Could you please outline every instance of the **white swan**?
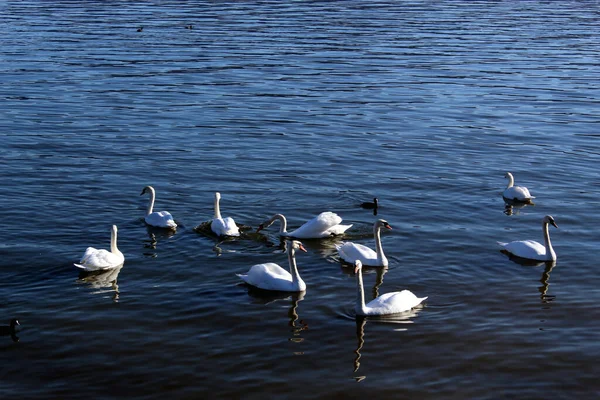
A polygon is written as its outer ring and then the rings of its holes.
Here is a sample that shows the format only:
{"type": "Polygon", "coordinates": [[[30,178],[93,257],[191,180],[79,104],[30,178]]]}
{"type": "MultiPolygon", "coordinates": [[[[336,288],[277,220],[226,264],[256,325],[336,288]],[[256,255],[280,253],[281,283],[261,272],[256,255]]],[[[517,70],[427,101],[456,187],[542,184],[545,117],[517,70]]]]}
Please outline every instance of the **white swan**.
{"type": "Polygon", "coordinates": [[[300,276],[297,267],[295,259],[295,250],[306,251],[301,242],[295,240],[287,243],[288,247],[287,251],[289,263],[289,272],[278,265],[274,263],[257,264],[251,267],[247,274],[236,274],[248,284],[264,290],[295,292],[306,291],[306,285],[300,276]]]}
{"type": "Polygon", "coordinates": [[[92,247],[87,248],[79,263],[73,264],[77,267],[87,271],[93,271],[111,269],[120,266],[124,263],[124,256],[117,247],[117,226],[112,224],[111,237],[111,248],[110,252],[106,250],[102,249],[99,250],[92,247]]]}
{"type": "Polygon", "coordinates": [[[509,243],[498,242],[499,245],[507,252],[521,258],[544,261],[554,261],[557,257],[550,240],[548,225],[551,224],[558,229],[558,227],[552,216],[548,215],[543,218],[542,223],[545,245],[543,245],[535,241],[530,240],[520,241],[513,241],[509,243]]]}
{"type": "Polygon", "coordinates": [[[287,232],[287,221],[284,215],[280,214],[276,214],[271,218],[258,226],[257,232],[268,227],[273,224],[276,220],[280,220],[280,228],[279,232],[280,236],[290,237],[302,239],[315,239],[328,237],[342,234],[353,225],[340,225],[343,219],[335,213],[331,212],[323,212],[307,222],[297,229],[291,232],[287,232]]]}
{"type": "Polygon", "coordinates": [[[503,192],[503,197],[508,200],[516,201],[521,202],[530,202],[535,197],[531,195],[529,191],[526,187],[518,186],[514,186],[514,179],[513,175],[508,171],[504,177],[509,179],[509,182],[506,188],[503,192]]]}
{"type": "Polygon", "coordinates": [[[167,211],[153,212],[153,208],[156,196],[154,188],[151,186],[145,186],[140,195],[144,195],[146,193],[150,193],[150,197],[145,217],[145,221],[148,225],[156,227],[165,228],[175,229],[177,226],[171,214],[167,211]]]}
{"type": "Polygon", "coordinates": [[[240,236],[239,228],[231,217],[223,218],[222,219],[220,211],[219,202],[221,197],[219,192],[215,192],[214,209],[214,217],[211,223],[211,229],[216,235],[221,236],[240,236]]]}
{"type": "Polygon", "coordinates": [[[403,290],[399,292],[393,292],[384,294],[365,304],[362,274],[362,264],[360,260],[355,260],[355,272],[357,280],[357,296],[355,308],[356,314],[362,316],[378,316],[394,314],[408,311],[422,303],[428,297],[419,298],[408,290],[403,290]]]}
{"type": "Polygon", "coordinates": [[[380,219],[375,222],[373,229],[376,246],[376,251],[374,251],[368,247],[357,243],[350,242],[346,242],[336,246],[339,254],[342,259],[347,262],[353,264],[356,260],[360,260],[365,266],[382,267],[388,267],[388,260],[384,254],[381,242],[380,233],[381,228],[392,229],[392,227],[384,220],[380,219]]]}

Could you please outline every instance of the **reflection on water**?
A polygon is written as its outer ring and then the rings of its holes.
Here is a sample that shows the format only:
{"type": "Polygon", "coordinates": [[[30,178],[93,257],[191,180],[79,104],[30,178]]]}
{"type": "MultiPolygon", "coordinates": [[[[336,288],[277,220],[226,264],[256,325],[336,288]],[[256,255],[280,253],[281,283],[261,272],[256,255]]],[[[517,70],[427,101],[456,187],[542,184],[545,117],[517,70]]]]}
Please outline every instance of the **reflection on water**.
{"type": "MultiPolygon", "coordinates": [[[[354,370],[355,374],[360,368],[361,351],[365,343],[365,327],[368,320],[374,323],[408,324],[412,324],[413,323],[412,319],[415,318],[422,309],[421,305],[411,310],[403,313],[384,316],[371,317],[357,316],[355,321],[356,323],[357,347],[354,351],[355,355],[354,364],[354,370]]],[[[358,381],[364,380],[367,376],[355,376],[354,379],[358,381]]],[[[407,328],[395,328],[393,332],[402,332],[407,330],[407,328]]]]}
{"type": "Polygon", "coordinates": [[[505,203],[504,213],[507,215],[516,215],[520,214],[520,210],[529,205],[535,205],[532,203],[528,203],[516,202],[506,199],[504,199],[505,203]]]}
{"type": "MultiPolygon", "coordinates": [[[[146,227],[149,239],[144,241],[144,248],[152,250],[156,250],[158,245],[159,241],[168,239],[176,234],[176,230],[161,228],[153,227],[146,224],[146,227]]],[[[157,253],[153,251],[147,251],[142,254],[147,257],[153,258],[157,257],[157,253]]]]}
{"type": "Polygon", "coordinates": [[[77,283],[86,284],[91,288],[95,290],[91,293],[96,294],[114,293],[112,298],[114,302],[118,302],[120,293],[118,284],[117,283],[117,278],[124,264],[119,265],[121,266],[105,271],[96,271],[92,272],[80,271],[77,283]]]}
{"type": "MultiPolygon", "coordinates": [[[[372,289],[372,299],[378,298],[379,294],[379,289],[383,282],[383,276],[387,273],[388,269],[387,267],[383,268],[379,267],[362,267],[363,276],[375,273],[376,275],[375,282],[372,289]]],[[[347,275],[355,277],[354,266],[350,267],[350,264],[340,263],[342,272],[347,275]]]]}
{"type": "Polygon", "coordinates": [[[300,320],[297,309],[298,309],[298,303],[304,299],[306,292],[293,292],[295,293],[263,290],[247,284],[240,284],[240,286],[246,286],[248,290],[248,295],[254,299],[258,303],[265,305],[282,300],[290,300],[291,302],[288,312],[288,324],[291,329],[292,336],[289,341],[298,343],[304,341],[301,337],[301,332],[308,330],[308,324],[304,319],[300,320]]]}
{"type": "Polygon", "coordinates": [[[545,267],[540,280],[542,284],[538,289],[541,294],[541,299],[542,303],[548,303],[554,300],[556,296],[548,295],[550,273],[556,265],[556,261],[544,261],[527,259],[516,256],[504,250],[499,251],[507,256],[510,260],[522,266],[527,267],[535,267],[544,265],[545,267]]]}

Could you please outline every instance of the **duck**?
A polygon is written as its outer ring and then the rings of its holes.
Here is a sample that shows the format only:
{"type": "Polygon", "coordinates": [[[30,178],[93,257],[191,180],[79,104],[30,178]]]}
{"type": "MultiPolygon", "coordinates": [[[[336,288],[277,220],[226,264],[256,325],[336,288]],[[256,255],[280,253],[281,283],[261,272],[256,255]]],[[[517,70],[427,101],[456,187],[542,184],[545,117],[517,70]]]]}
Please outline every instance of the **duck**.
{"type": "Polygon", "coordinates": [[[276,214],[272,217],[259,225],[257,232],[267,228],[279,219],[280,225],[279,235],[285,237],[290,237],[300,239],[319,239],[343,234],[353,225],[341,225],[342,219],[336,213],[330,212],[323,212],[305,223],[297,229],[291,232],[287,232],[287,220],[283,214],[276,214]]]}
{"type": "Polygon", "coordinates": [[[218,236],[232,236],[236,237],[240,235],[239,229],[234,220],[230,217],[222,218],[220,211],[220,205],[219,205],[221,197],[220,193],[216,191],[214,198],[214,217],[211,223],[211,228],[212,232],[218,236]]]}
{"type": "Polygon", "coordinates": [[[20,325],[19,321],[15,318],[14,318],[10,320],[10,324],[7,326],[0,326],[0,335],[3,336],[16,336],[16,326],[20,325]]]}
{"type": "Polygon", "coordinates": [[[365,202],[361,203],[360,207],[367,209],[377,209],[378,207],[378,200],[375,196],[375,198],[373,198],[373,202],[365,202]]]}
{"type": "Polygon", "coordinates": [[[284,269],[277,264],[271,263],[258,264],[251,267],[249,271],[245,274],[236,274],[246,283],[260,289],[272,291],[291,292],[304,292],[307,286],[300,276],[296,263],[295,254],[297,250],[307,252],[302,243],[296,240],[286,241],[289,266],[289,272],[284,269]]]}
{"type": "Polygon", "coordinates": [[[503,198],[510,201],[522,202],[527,203],[531,203],[535,197],[531,195],[529,191],[526,187],[520,186],[514,186],[514,177],[510,172],[506,172],[505,177],[509,180],[508,184],[506,188],[503,192],[503,198]]]}
{"type": "Polygon", "coordinates": [[[544,245],[532,240],[514,241],[508,243],[498,242],[503,251],[511,255],[525,259],[544,261],[555,261],[557,257],[550,240],[549,231],[549,225],[551,225],[558,229],[558,226],[551,215],[546,215],[542,220],[542,229],[544,237],[544,245]]]}
{"type": "Polygon", "coordinates": [[[374,223],[373,230],[375,239],[376,249],[375,251],[364,245],[352,242],[345,242],[335,246],[342,260],[353,265],[357,259],[365,266],[378,267],[388,267],[388,260],[383,251],[380,234],[381,228],[392,229],[389,223],[383,219],[379,219],[374,223]]]}
{"type": "Polygon", "coordinates": [[[403,290],[399,292],[394,292],[386,293],[365,304],[364,292],[362,274],[362,264],[360,260],[354,261],[356,278],[357,286],[357,297],[355,307],[355,311],[358,316],[379,316],[390,315],[409,311],[422,303],[427,297],[420,298],[408,290],[403,290]]]}
{"type": "Polygon", "coordinates": [[[139,196],[149,193],[150,195],[149,201],[144,220],[149,225],[155,227],[172,229],[176,229],[177,225],[174,220],[171,214],[167,211],[159,211],[157,212],[153,211],[154,202],[156,197],[155,190],[152,186],[145,186],[139,196]]]}
{"type": "Polygon", "coordinates": [[[117,247],[117,234],[118,230],[116,225],[112,225],[111,232],[111,250],[109,251],[102,249],[99,250],[92,247],[87,248],[79,263],[74,264],[75,267],[88,271],[108,270],[123,265],[124,261],[124,256],[117,247]]]}

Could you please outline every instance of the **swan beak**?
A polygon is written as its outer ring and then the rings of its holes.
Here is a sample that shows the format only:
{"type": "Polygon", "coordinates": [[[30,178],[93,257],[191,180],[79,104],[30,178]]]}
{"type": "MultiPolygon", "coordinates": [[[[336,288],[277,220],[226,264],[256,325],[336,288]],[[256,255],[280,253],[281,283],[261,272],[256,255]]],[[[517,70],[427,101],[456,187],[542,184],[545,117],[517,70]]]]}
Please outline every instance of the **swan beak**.
{"type": "Polygon", "coordinates": [[[354,273],[356,274],[361,270],[361,266],[357,266],[359,265],[355,266],[354,273]]]}
{"type": "Polygon", "coordinates": [[[550,221],[553,226],[557,228],[558,228],[558,226],[554,221],[550,221]]]}
{"type": "Polygon", "coordinates": [[[384,227],[388,229],[392,230],[392,228],[389,224],[385,224],[384,227]]]}
{"type": "Polygon", "coordinates": [[[147,190],[143,189],[140,195],[146,194],[145,193],[145,191],[147,190]]]}
{"type": "Polygon", "coordinates": [[[304,252],[308,252],[307,251],[301,243],[298,248],[300,250],[304,252]]]}
{"type": "Polygon", "coordinates": [[[260,232],[263,228],[264,230],[263,224],[259,225],[256,231],[256,233],[260,232]]]}

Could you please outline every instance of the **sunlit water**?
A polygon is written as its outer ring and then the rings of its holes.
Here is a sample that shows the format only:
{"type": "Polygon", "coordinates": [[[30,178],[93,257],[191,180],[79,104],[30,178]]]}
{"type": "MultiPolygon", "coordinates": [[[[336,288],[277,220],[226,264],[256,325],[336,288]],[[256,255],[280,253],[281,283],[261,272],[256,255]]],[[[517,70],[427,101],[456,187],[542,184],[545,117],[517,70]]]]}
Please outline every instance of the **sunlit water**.
{"type": "Polygon", "coordinates": [[[599,393],[597,361],[600,357],[597,263],[600,185],[598,137],[600,80],[597,2],[127,2],[7,1],[0,3],[0,143],[0,171],[2,222],[0,252],[0,320],[20,319],[19,343],[1,337],[0,398],[64,398],[329,398],[373,395],[383,398],[591,398],[599,393]],[[221,213],[253,228],[276,212],[286,214],[291,229],[324,210],[335,211],[353,226],[344,239],[374,246],[371,230],[375,218],[384,218],[395,228],[383,234],[383,247],[391,263],[387,270],[365,270],[366,297],[406,288],[428,299],[424,307],[390,320],[356,319],[354,272],[339,263],[333,240],[303,242],[309,251],[296,257],[308,290],[304,295],[265,297],[241,285],[237,275],[262,262],[288,263],[275,228],[224,243],[193,229],[211,218],[214,191],[222,192],[221,213]],[[560,228],[550,232],[558,258],[556,265],[521,266],[499,252],[496,241],[542,239],[541,218],[553,214],[560,228]],[[108,248],[112,223],[119,226],[119,246],[127,259],[121,269],[97,276],[81,276],[73,265],[87,247],[108,248]],[[169,210],[180,225],[174,235],[147,229],[142,221],[148,197],[138,195],[146,184],[156,187],[158,210],[169,210]],[[534,206],[506,209],[501,196],[507,170],[536,197],[534,206]],[[381,204],[377,217],[357,205],[378,196],[381,204]]]}

